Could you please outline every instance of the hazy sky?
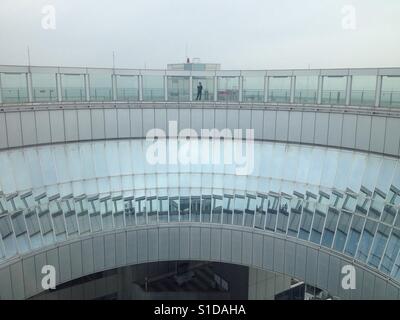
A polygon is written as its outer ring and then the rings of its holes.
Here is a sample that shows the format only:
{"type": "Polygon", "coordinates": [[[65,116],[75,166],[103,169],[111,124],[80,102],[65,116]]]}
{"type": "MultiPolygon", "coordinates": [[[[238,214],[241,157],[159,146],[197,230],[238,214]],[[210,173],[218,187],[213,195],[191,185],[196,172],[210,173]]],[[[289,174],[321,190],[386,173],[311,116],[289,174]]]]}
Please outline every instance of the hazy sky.
{"type": "Polygon", "coordinates": [[[345,67],[383,67],[400,66],[400,0],[194,0],[0,0],[0,64],[27,64],[27,46],[30,46],[31,65],[92,66],[112,67],[112,50],[116,52],[116,66],[136,68],[165,68],[167,63],[184,62],[187,52],[190,57],[199,57],[202,62],[221,63],[223,69],[318,68],[345,67]],[[55,7],[55,29],[44,29],[41,22],[47,16],[41,12],[47,4],[55,7]],[[353,17],[351,10],[343,12],[343,7],[351,5],[355,10],[355,25],[348,19],[353,17]]]}

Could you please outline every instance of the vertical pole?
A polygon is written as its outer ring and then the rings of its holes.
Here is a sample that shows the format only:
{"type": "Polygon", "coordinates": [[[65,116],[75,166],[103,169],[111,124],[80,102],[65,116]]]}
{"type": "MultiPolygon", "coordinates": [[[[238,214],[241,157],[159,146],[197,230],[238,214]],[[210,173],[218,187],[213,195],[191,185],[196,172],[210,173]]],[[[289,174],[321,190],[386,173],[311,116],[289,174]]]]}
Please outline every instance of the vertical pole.
{"type": "Polygon", "coordinates": [[[269,100],[269,77],[267,74],[264,79],[264,102],[268,102],[269,100]]]}
{"type": "Polygon", "coordinates": [[[317,100],[317,104],[321,104],[322,102],[323,83],[323,77],[320,73],[318,76],[318,83],[317,100]]]}
{"type": "Polygon", "coordinates": [[[379,107],[381,103],[382,87],[382,83],[383,77],[378,73],[376,82],[375,99],[375,107],[379,107]]]}
{"type": "Polygon", "coordinates": [[[2,87],[1,76],[1,72],[0,75],[0,105],[3,101],[2,94],[2,87]]]}
{"type": "Polygon", "coordinates": [[[28,100],[29,102],[33,102],[33,96],[32,79],[32,75],[30,71],[30,66],[26,75],[26,82],[27,86],[28,100]]]}
{"type": "Polygon", "coordinates": [[[167,89],[168,81],[166,73],[164,76],[164,100],[167,101],[168,101],[168,87],[167,89]]]}
{"type": "Polygon", "coordinates": [[[295,93],[296,78],[293,74],[291,77],[290,84],[290,103],[294,103],[295,93]]]}
{"type": "Polygon", "coordinates": [[[241,74],[241,73],[240,71],[239,82],[239,102],[242,102],[243,100],[242,91],[243,93],[243,78],[241,74]]]}
{"type": "Polygon", "coordinates": [[[348,75],[346,81],[346,94],[345,105],[348,106],[351,104],[351,100],[352,84],[352,75],[348,75]]]}
{"type": "Polygon", "coordinates": [[[86,73],[84,74],[85,84],[85,97],[86,101],[90,101],[90,81],[88,71],[86,68],[86,73]]]}
{"type": "Polygon", "coordinates": [[[139,101],[143,101],[143,76],[144,75],[140,74],[138,76],[138,83],[139,97],[139,101]]]}
{"type": "Polygon", "coordinates": [[[112,77],[112,99],[113,101],[117,101],[117,77],[114,70],[113,69],[113,73],[111,77],[112,77]]]}
{"type": "Polygon", "coordinates": [[[215,73],[214,78],[214,102],[217,102],[218,100],[218,77],[215,73]]]}
{"type": "Polygon", "coordinates": [[[62,78],[60,73],[58,69],[58,72],[56,74],[56,80],[57,90],[57,94],[58,102],[62,102],[62,78]]]}
{"type": "Polygon", "coordinates": [[[189,101],[192,102],[193,100],[193,77],[194,76],[190,75],[189,80],[189,101]]]}

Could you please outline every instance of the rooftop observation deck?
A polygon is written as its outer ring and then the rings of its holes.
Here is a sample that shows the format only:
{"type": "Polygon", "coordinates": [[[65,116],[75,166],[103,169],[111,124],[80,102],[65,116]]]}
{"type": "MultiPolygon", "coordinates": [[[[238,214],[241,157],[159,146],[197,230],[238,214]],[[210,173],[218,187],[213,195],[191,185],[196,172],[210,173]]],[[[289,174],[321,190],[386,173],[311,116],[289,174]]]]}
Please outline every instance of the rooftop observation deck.
{"type": "Polygon", "coordinates": [[[400,108],[400,68],[336,69],[261,70],[230,70],[196,71],[158,70],[66,67],[13,66],[0,66],[0,105],[5,106],[24,103],[74,102],[115,102],[119,101],[178,102],[191,102],[196,100],[198,81],[203,83],[202,102],[244,103],[260,103],[341,106],[359,106],[375,108],[400,108]]]}

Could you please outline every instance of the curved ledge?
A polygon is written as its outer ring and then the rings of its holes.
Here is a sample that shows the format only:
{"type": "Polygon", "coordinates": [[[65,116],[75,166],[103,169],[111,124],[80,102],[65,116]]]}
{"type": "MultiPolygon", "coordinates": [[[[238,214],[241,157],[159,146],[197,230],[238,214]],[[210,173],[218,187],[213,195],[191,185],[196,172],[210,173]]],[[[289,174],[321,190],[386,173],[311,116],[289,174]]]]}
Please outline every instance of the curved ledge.
{"type": "Polygon", "coordinates": [[[399,299],[399,287],[368,269],[343,256],[339,256],[330,251],[303,241],[240,227],[211,224],[181,223],[176,224],[145,226],[99,233],[57,244],[16,258],[0,268],[0,296],[4,299],[26,299],[42,292],[41,283],[41,266],[52,264],[56,269],[57,285],[89,274],[119,267],[150,262],[182,260],[202,260],[238,264],[289,275],[316,286],[344,299],[399,299]],[[341,285],[341,270],[344,265],[354,265],[356,272],[356,290],[342,290],[341,285]]]}
{"type": "Polygon", "coordinates": [[[159,128],[168,132],[168,121],[176,121],[179,129],[192,128],[198,132],[202,129],[254,129],[254,138],[258,141],[275,141],[295,144],[314,145],[373,153],[400,158],[400,111],[393,109],[308,105],[247,104],[239,103],[113,103],[89,103],[72,103],[19,105],[11,108],[5,108],[0,111],[0,150],[30,146],[69,142],[144,138],[150,129],[159,128]]]}

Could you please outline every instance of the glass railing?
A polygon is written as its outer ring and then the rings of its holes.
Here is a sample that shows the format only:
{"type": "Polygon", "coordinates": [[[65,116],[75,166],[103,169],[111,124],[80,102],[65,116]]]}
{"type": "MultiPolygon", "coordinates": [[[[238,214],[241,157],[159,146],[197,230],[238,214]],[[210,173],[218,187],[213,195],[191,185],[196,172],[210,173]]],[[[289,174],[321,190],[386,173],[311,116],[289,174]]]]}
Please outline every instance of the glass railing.
{"type": "Polygon", "coordinates": [[[0,104],[7,104],[43,102],[82,102],[86,101],[99,102],[125,101],[174,102],[199,102],[210,101],[215,102],[316,104],[323,105],[385,107],[393,108],[400,107],[400,68],[370,69],[283,70],[225,71],[223,70],[199,71],[112,69],[10,66],[0,66],[0,104]],[[198,85],[202,83],[201,99],[199,98],[198,85]]]}

